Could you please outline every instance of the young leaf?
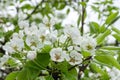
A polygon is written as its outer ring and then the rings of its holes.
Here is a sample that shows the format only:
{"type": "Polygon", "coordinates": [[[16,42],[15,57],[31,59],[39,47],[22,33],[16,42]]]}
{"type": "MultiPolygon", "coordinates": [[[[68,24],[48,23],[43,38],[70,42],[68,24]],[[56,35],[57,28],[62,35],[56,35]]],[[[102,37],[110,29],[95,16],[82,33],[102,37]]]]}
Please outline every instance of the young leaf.
{"type": "Polygon", "coordinates": [[[90,32],[93,33],[98,33],[99,31],[99,27],[100,27],[98,23],[94,22],[91,22],[89,23],[90,27],[90,32]]]}
{"type": "Polygon", "coordinates": [[[120,18],[120,16],[118,16],[118,12],[115,12],[115,13],[111,13],[111,15],[109,15],[105,22],[106,24],[108,24],[108,26],[114,23],[114,22],[120,18]],[[118,17],[117,16],[118,16],[118,17]]]}
{"type": "Polygon", "coordinates": [[[113,37],[117,39],[119,42],[120,40],[120,34],[113,34],[113,37]]]}
{"type": "Polygon", "coordinates": [[[79,15],[77,22],[77,26],[81,25],[80,24],[81,19],[81,15],[79,15]]]}
{"type": "Polygon", "coordinates": [[[77,80],[77,72],[75,68],[73,69],[72,69],[66,73],[62,73],[62,80],[77,80]]]}
{"type": "Polygon", "coordinates": [[[111,30],[107,29],[109,30],[107,30],[103,33],[98,35],[97,38],[97,44],[100,45],[104,40],[111,32],[111,30]]]}
{"type": "Polygon", "coordinates": [[[96,73],[100,73],[101,75],[102,80],[109,80],[109,76],[107,72],[103,70],[98,66],[94,63],[91,63],[90,65],[90,69],[94,72],[96,73]]]}
{"type": "Polygon", "coordinates": [[[112,27],[112,30],[117,33],[120,34],[120,30],[114,27],[112,27]]]}
{"type": "Polygon", "coordinates": [[[100,48],[103,48],[101,49],[112,50],[120,50],[120,47],[110,46],[105,46],[100,48]]]}
{"type": "Polygon", "coordinates": [[[8,74],[5,80],[15,80],[18,73],[18,71],[13,71],[15,72],[11,72],[10,74],[8,74]]]}
{"type": "Polygon", "coordinates": [[[118,62],[113,56],[109,55],[97,55],[99,56],[95,56],[95,59],[98,61],[103,63],[107,65],[113,66],[119,69],[120,69],[120,64],[118,62]]]}
{"type": "Polygon", "coordinates": [[[33,80],[39,75],[40,71],[35,69],[29,68],[23,68],[19,73],[16,78],[18,80],[33,80]],[[23,79],[23,77],[24,77],[24,78],[23,79]]]}

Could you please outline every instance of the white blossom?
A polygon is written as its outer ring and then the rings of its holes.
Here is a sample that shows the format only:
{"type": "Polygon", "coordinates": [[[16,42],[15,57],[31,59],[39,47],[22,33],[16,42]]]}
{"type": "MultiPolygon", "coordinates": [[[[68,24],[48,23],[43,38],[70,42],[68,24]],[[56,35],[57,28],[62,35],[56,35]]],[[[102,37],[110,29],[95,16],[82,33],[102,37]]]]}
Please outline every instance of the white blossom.
{"type": "Polygon", "coordinates": [[[24,37],[24,33],[23,30],[20,30],[19,33],[15,33],[17,32],[13,33],[12,38],[16,38],[21,39],[24,37]]]}
{"type": "Polygon", "coordinates": [[[27,56],[28,59],[31,60],[35,59],[37,55],[36,51],[28,51],[27,56]]]}
{"type": "Polygon", "coordinates": [[[33,23],[31,27],[25,27],[24,31],[26,35],[38,35],[38,27],[34,24],[33,26],[33,23]]]}
{"type": "Polygon", "coordinates": [[[108,71],[108,73],[110,76],[110,80],[119,80],[120,78],[120,72],[117,68],[113,67],[112,69],[108,71]]]}
{"type": "Polygon", "coordinates": [[[20,20],[22,21],[18,21],[18,26],[19,24],[20,29],[22,29],[26,27],[29,27],[29,21],[25,20],[20,20]]]}
{"type": "Polygon", "coordinates": [[[87,51],[94,55],[95,53],[95,48],[97,44],[96,42],[96,38],[95,40],[92,36],[85,35],[83,36],[82,37],[80,41],[80,47],[85,51],[87,51]]]}
{"type": "Polygon", "coordinates": [[[24,41],[22,39],[16,38],[14,38],[9,41],[11,42],[7,42],[3,47],[3,49],[9,53],[13,53],[17,51],[22,51],[22,50],[24,47],[24,41]]]}
{"type": "Polygon", "coordinates": [[[62,50],[62,48],[54,48],[50,51],[50,55],[52,60],[57,62],[61,62],[64,61],[65,57],[65,51],[62,50]]]}
{"type": "Polygon", "coordinates": [[[4,64],[9,58],[9,55],[4,55],[4,56],[0,58],[0,69],[4,64]]]}
{"type": "Polygon", "coordinates": [[[59,42],[61,43],[65,43],[65,42],[67,38],[67,36],[65,35],[61,35],[59,38],[59,42]]]}
{"type": "Polygon", "coordinates": [[[51,32],[47,34],[48,40],[52,42],[52,43],[56,41],[57,40],[57,36],[58,34],[57,30],[53,30],[55,31],[51,31],[51,32]]]}
{"type": "Polygon", "coordinates": [[[67,55],[66,59],[69,63],[69,64],[73,65],[80,64],[82,61],[82,55],[76,51],[74,50],[72,51],[71,51],[69,55],[67,55]]]}
{"type": "Polygon", "coordinates": [[[26,43],[29,47],[30,46],[31,49],[34,50],[39,49],[43,47],[42,43],[41,43],[36,35],[28,35],[26,38],[26,43]]]}
{"type": "Polygon", "coordinates": [[[56,22],[57,24],[57,20],[53,17],[52,17],[49,19],[46,15],[43,19],[43,23],[44,27],[47,27],[49,29],[53,29],[53,27],[55,24],[56,22]]]}
{"type": "Polygon", "coordinates": [[[64,33],[69,37],[71,38],[74,44],[77,44],[80,40],[80,32],[78,28],[76,27],[66,26],[64,29],[64,33]]]}
{"type": "Polygon", "coordinates": [[[72,46],[70,46],[67,48],[69,52],[70,51],[73,50],[74,47],[72,46]]]}

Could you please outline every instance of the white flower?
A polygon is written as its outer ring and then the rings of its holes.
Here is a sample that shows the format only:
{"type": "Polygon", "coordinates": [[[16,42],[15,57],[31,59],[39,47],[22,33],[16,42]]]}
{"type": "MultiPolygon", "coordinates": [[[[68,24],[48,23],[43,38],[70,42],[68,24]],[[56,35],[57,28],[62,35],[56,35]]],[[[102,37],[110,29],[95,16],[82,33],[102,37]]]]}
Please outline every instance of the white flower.
{"type": "Polygon", "coordinates": [[[19,20],[23,20],[28,16],[21,11],[23,10],[20,10],[18,14],[19,19],[18,17],[19,20]]]}
{"type": "Polygon", "coordinates": [[[49,19],[46,15],[43,19],[43,21],[44,27],[48,27],[46,28],[52,29],[52,28],[56,22],[55,18],[51,17],[50,21],[49,19]]]}
{"type": "Polygon", "coordinates": [[[69,37],[71,38],[74,44],[77,44],[80,40],[80,32],[78,28],[76,27],[66,26],[64,29],[64,33],[69,37]]]}
{"type": "Polygon", "coordinates": [[[9,55],[4,55],[4,56],[0,58],[0,69],[4,64],[9,58],[9,55]]]}
{"type": "Polygon", "coordinates": [[[11,45],[10,41],[9,43],[8,41],[3,47],[3,48],[6,52],[11,53],[16,52],[12,49],[11,45]]]}
{"type": "Polygon", "coordinates": [[[27,56],[28,59],[31,60],[35,59],[37,55],[36,51],[28,51],[27,56]]]}
{"type": "Polygon", "coordinates": [[[22,21],[18,21],[18,26],[19,24],[20,29],[22,29],[26,27],[29,27],[29,21],[25,20],[20,20],[22,21]]]}
{"type": "Polygon", "coordinates": [[[53,30],[55,31],[51,31],[51,32],[47,34],[48,40],[48,41],[55,42],[57,40],[57,36],[58,34],[57,30],[53,30]]]}
{"type": "Polygon", "coordinates": [[[22,39],[24,36],[23,30],[20,30],[19,33],[13,33],[12,38],[17,38],[22,39]]]}
{"type": "Polygon", "coordinates": [[[65,43],[65,42],[67,38],[67,36],[65,35],[61,35],[59,38],[59,42],[61,43],[65,43]]]}
{"type": "Polygon", "coordinates": [[[47,28],[45,27],[41,27],[43,26],[39,27],[38,31],[38,35],[37,35],[39,39],[41,42],[45,42],[46,40],[47,32],[47,28]]]}
{"type": "Polygon", "coordinates": [[[43,46],[36,35],[28,35],[26,38],[26,43],[29,47],[30,46],[31,49],[34,50],[42,48],[43,46]]]}
{"type": "Polygon", "coordinates": [[[82,36],[82,37],[80,41],[80,46],[82,49],[82,50],[90,52],[92,54],[96,53],[95,52],[95,48],[97,44],[96,41],[97,40],[92,37],[87,35],[86,35],[82,36]]]}
{"type": "Polygon", "coordinates": [[[38,35],[38,27],[34,24],[33,23],[31,27],[25,27],[24,31],[26,35],[38,35]]]}
{"type": "Polygon", "coordinates": [[[67,55],[66,59],[69,63],[69,64],[73,65],[80,64],[82,61],[82,55],[76,51],[74,50],[72,51],[71,51],[69,55],[67,55]]]}
{"type": "Polygon", "coordinates": [[[114,67],[112,69],[108,71],[109,74],[111,79],[109,80],[119,80],[120,78],[120,71],[114,67]]]}
{"type": "Polygon", "coordinates": [[[14,38],[9,41],[11,42],[7,42],[3,47],[3,49],[9,53],[13,53],[17,51],[22,51],[22,50],[24,47],[24,41],[22,39],[16,38],[14,38]]]}
{"type": "Polygon", "coordinates": [[[69,26],[64,27],[64,33],[70,37],[79,37],[80,36],[80,32],[78,28],[76,27],[72,27],[68,25],[69,26]]]}
{"type": "Polygon", "coordinates": [[[73,50],[74,47],[72,46],[70,46],[67,48],[69,52],[70,51],[73,50]]]}
{"type": "Polygon", "coordinates": [[[63,49],[61,48],[53,48],[50,52],[51,59],[54,61],[59,62],[60,62],[64,61],[65,57],[65,52],[61,50],[63,49]]]}

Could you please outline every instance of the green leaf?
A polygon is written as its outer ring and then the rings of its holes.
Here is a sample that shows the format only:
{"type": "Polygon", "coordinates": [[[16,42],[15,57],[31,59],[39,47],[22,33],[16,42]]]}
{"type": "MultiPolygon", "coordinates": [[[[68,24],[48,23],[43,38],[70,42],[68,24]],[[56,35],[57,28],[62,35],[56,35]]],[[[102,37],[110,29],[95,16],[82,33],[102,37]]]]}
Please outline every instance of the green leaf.
{"type": "Polygon", "coordinates": [[[81,15],[79,15],[77,22],[78,27],[80,24],[81,19],[81,15]]]}
{"type": "Polygon", "coordinates": [[[62,80],[77,80],[77,72],[75,68],[72,69],[66,73],[62,73],[62,80]]]}
{"type": "Polygon", "coordinates": [[[103,48],[101,49],[112,50],[120,50],[120,47],[112,46],[105,46],[100,48],[103,48]]]}
{"type": "Polygon", "coordinates": [[[49,53],[51,49],[51,46],[49,45],[45,45],[42,49],[41,53],[49,53]]]}
{"type": "Polygon", "coordinates": [[[98,73],[102,74],[101,75],[101,80],[109,80],[110,79],[108,73],[107,72],[103,70],[98,66],[94,63],[92,63],[90,64],[90,68],[93,72],[98,73]]]}
{"type": "Polygon", "coordinates": [[[109,30],[107,30],[103,33],[99,34],[96,39],[97,39],[97,43],[99,46],[110,33],[111,35],[111,30],[107,29],[109,30]]]}
{"type": "Polygon", "coordinates": [[[21,9],[25,9],[29,10],[33,8],[33,6],[29,4],[25,4],[25,5],[21,7],[21,9]]]}
{"type": "Polygon", "coordinates": [[[120,64],[118,62],[113,56],[109,55],[97,55],[99,56],[95,56],[95,59],[98,61],[103,63],[107,65],[113,66],[119,69],[120,69],[120,64]]]}
{"type": "Polygon", "coordinates": [[[114,56],[115,54],[115,52],[110,50],[100,48],[100,49],[96,51],[96,55],[110,55],[114,56]]]}
{"type": "Polygon", "coordinates": [[[17,80],[31,80],[29,79],[30,75],[28,73],[27,69],[22,69],[17,76],[17,80]],[[24,75],[24,79],[23,77],[24,75]]]}
{"type": "Polygon", "coordinates": [[[2,27],[0,27],[0,38],[4,36],[4,31],[2,27]]]}
{"type": "Polygon", "coordinates": [[[113,37],[117,39],[119,42],[120,40],[120,34],[113,34],[113,37]]]}
{"type": "Polygon", "coordinates": [[[83,54],[84,58],[88,58],[86,57],[91,56],[91,53],[87,51],[82,51],[82,56],[83,54]]]}
{"type": "Polygon", "coordinates": [[[9,31],[5,33],[5,37],[6,41],[10,41],[9,40],[14,32],[13,31],[9,31]]]}
{"type": "Polygon", "coordinates": [[[37,58],[33,59],[35,60],[29,61],[27,62],[25,66],[25,68],[30,68],[40,70],[45,70],[49,63],[50,57],[48,53],[38,53],[37,58]]]}
{"type": "Polygon", "coordinates": [[[5,79],[6,80],[16,80],[16,76],[18,75],[18,71],[13,71],[15,72],[11,72],[10,75],[9,73],[5,79]]]}
{"type": "Polygon", "coordinates": [[[116,13],[111,13],[106,20],[105,23],[109,25],[108,26],[112,24],[120,18],[120,16],[118,16],[118,12],[114,12],[116,13]]]}
{"type": "Polygon", "coordinates": [[[57,7],[58,10],[60,10],[64,9],[66,5],[64,4],[66,3],[59,3],[57,7]]]}
{"type": "Polygon", "coordinates": [[[52,76],[47,76],[45,80],[54,80],[52,76]]]}
{"type": "Polygon", "coordinates": [[[118,51],[117,53],[118,55],[117,60],[120,64],[120,51],[118,51]]]}
{"type": "Polygon", "coordinates": [[[59,30],[63,28],[61,25],[61,23],[57,23],[59,24],[55,24],[54,26],[56,30],[59,30]]]}
{"type": "Polygon", "coordinates": [[[96,7],[92,5],[91,8],[96,12],[100,12],[99,7],[96,7]]]}
{"type": "Polygon", "coordinates": [[[100,33],[103,33],[106,29],[106,28],[103,24],[99,29],[100,33]]]}
{"type": "Polygon", "coordinates": [[[117,33],[120,34],[120,30],[114,27],[112,27],[112,30],[117,33]]]}
{"type": "Polygon", "coordinates": [[[70,9],[68,8],[66,12],[66,14],[69,14],[70,13],[70,9]]]}
{"type": "Polygon", "coordinates": [[[99,27],[100,27],[98,23],[94,22],[91,22],[89,23],[90,27],[90,32],[93,33],[99,33],[99,27]]]}
{"type": "Polygon", "coordinates": [[[34,63],[38,64],[39,68],[46,69],[47,65],[48,66],[50,59],[49,53],[40,53],[36,56],[38,57],[34,60],[34,63]]]}
{"type": "Polygon", "coordinates": [[[80,4],[85,7],[86,7],[86,2],[79,2],[79,4],[80,4]]]}
{"type": "Polygon", "coordinates": [[[19,73],[17,76],[17,80],[33,80],[39,75],[40,71],[35,69],[29,68],[23,68],[19,73]],[[24,78],[23,79],[23,77],[24,77],[24,78]]]}
{"type": "Polygon", "coordinates": [[[64,62],[58,63],[53,65],[53,67],[59,70],[64,73],[68,71],[68,64],[65,60],[64,62]]]}

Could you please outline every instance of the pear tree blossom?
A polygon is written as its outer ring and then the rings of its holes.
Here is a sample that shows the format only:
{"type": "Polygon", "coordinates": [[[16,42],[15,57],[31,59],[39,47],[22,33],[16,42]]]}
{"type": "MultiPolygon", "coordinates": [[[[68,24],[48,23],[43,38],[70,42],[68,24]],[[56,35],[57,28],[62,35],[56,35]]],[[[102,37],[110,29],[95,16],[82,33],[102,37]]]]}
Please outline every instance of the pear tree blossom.
{"type": "Polygon", "coordinates": [[[67,55],[66,59],[69,63],[69,64],[73,65],[80,64],[82,61],[82,55],[76,51],[74,50],[72,50],[68,56],[67,55]]]}
{"type": "Polygon", "coordinates": [[[28,59],[31,60],[35,59],[37,55],[36,52],[37,51],[28,51],[27,56],[28,59]]]}
{"type": "Polygon", "coordinates": [[[29,0],[1,0],[0,3],[0,80],[119,80],[120,78],[120,44],[119,46],[120,40],[120,29],[116,28],[117,27],[113,24],[120,18],[119,13],[119,8],[114,5],[113,6],[114,0],[101,0],[99,1],[83,0],[29,0]],[[109,37],[112,37],[115,41],[110,43],[109,37]],[[96,15],[88,15],[95,11],[96,15]],[[91,17],[95,17],[95,20],[91,19],[91,17]],[[73,21],[69,22],[71,17],[73,21]],[[77,17],[73,17],[73,13],[77,17]]]}
{"type": "Polygon", "coordinates": [[[57,62],[61,62],[65,60],[65,51],[62,50],[62,48],[54,48],[50,51],[50,55],[52,60],[57,62]]]}

